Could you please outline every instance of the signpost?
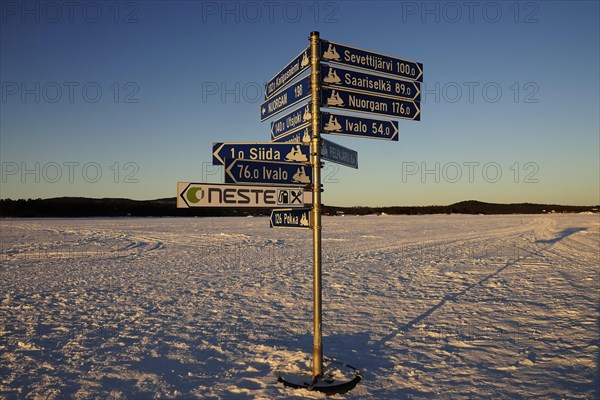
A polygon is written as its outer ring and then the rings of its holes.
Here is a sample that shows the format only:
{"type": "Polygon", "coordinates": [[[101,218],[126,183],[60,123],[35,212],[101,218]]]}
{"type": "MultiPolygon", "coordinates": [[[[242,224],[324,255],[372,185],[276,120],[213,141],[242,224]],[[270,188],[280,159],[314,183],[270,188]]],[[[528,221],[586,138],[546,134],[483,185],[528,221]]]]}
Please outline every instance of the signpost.
{"type": "Polygon", "coordinates": [[[382,120],[363,117],[356,117],[347,115],[328,113],[323,112],[321,128],[323,133],[336,134],[336,135],[351,136],[380,139],[394,141],[398,141],[398,122],[390,120],[382,120]]]}
{"type": "Polygon", "coordinates": [[[373,75],[326,65],[323,65],[321,70],[323,86],[334,88],[339,87],[358,92],[363,92],[416,101],[420,102],[420,83],[412,81],[398,79],[389,77],[373,75]]]}
{"type": "Polygon", "coordinates": [[[293,185],[300,186],[309,185],[311,181],[312,166],[293,163],[262,161],[257,161],[241,159],[225,159],[225,183],[232,183],[272,184],[279,185],[293,185]]]}
{"type": "Polygon", "coordinates": [[[227,207],[231,208],[244,207],[277,208],[304,207],[306,200],[305,195],[309,194],[301,188],[280,187],[272,186],[234,185],[201,183],[179,182],[177,185],[177,208],[206,207],[227,207]]]}
{"type": "Polygon", "coordinates": [[[273,228],[311,228],[310,219],[310,209],[278,209],[271,211],[270,222],[270,226],[273,228]]]}
{"type": "Polygon", "coordinates": [[[304,50],[287,65],[266,84],[265,85],[265,99],[269,98],[290,82],[304,71],[310,66],[310,61],[308,57],[309,48],[304,50]]]}
{"type": "Polygon", "coordinates": [[[262,122],[307,99],[307,103],[273,121],[270,128],[271,143],[223,142],[213,143],[213,165],[224,165],[225,184],[179,182],[177,190],[177,208],[206,207],[250,207],[271,208],[270,227],[276,227],[312,229],[313,239],[313,322],[312,378],[294,382],[278,377],[288,386],[332,393],[350,390],[361,380],[361,374],[351,366],[356,376],[348,382],[324,377],[322,335],[322,228],[321,179],[322,159],[358,169],[358,152],[321,138],[321,133],[398,141],[399,122],[321,111],[326,108],[420,121],[420,83],[423,79],[423,64],[322,40],[317,32],[312,32],[309,39],[310,45],[289,63],[265,85],[265,101],[260,105],[262,122]],[[297,80],[309,67],[311,72],[306,76],[297,80]],[[367,71],[362,72],[337,66],[339,65],[367,71]]]}
{"type": "Polygon", "coordinates": [[[339,89],[334,89],[322,88],[321,95],[323,99],[323,107],[332,108],[359,112],[413,120],[420,120],[420,109],[418,104],[411,100],[394,99],[387,97],[383,97],[339,89]]]}
{"type": "Polygon", "coordinates": [[[320,56],[321,43],[319,32],[313,31],[310,36],[311,62],[311,102],[310,100],[312,118],[311,123],[312,128],[311,147],[311,161],[313,168],[312,202],[313,242],[313,335],[312,366],[313,386],[323,374],[322,322],[322,247],[321,238],[322,234],[321,215],[321,148],[320,131],[321,121],[320,56]]]}
{"type": "Polygon", "coordinates": [[[310,94],[310,76],[309,75],[261,104],[261,122],[273,116],[308,97],[310,94]]]}
{"type": "Polygon", "coordinates": [[[274,161],[297,162],[308,162],[310,156],[309,151],[309,147],[306,145],[287,143],[274,143],[270,142],[264,143],[236,143],[230,142],[228,143],[213,143],[213,165],[225,165],[225,158],[236,158],[257,161],[274,161]]]}
{"type": "Polygon", "coordinates": [[[326,160],[330,161],[353,168],[358,169],[358,153],[355,151],[325,139],[321,139],[322,141],[321,157],[326,160]]]}
{"type": "Polygon", "coordinates": [[[423,65],[420,63],[389,56],[344,45],[337,43],[322,40],[320,56],[324,62],[340,64],[377,72],[383,74],[392,75],[422,82],[423,78],[423,65]]]}

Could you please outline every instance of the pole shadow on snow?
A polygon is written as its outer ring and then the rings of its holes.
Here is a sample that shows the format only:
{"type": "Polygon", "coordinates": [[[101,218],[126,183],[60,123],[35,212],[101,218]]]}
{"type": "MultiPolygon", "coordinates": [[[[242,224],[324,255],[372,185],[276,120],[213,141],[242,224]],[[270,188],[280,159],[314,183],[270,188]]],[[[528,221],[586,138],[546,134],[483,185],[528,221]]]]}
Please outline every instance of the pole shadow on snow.
{"type": "Polygon", "coordinates": [[[586,231],[587,229],[588,228],[580,227],[573,227],[571,228],[566,228],[561,231],[557,233],[556,237],[551,239],[542,239],[536,240],[535,244],[536,243],[548,244],[551,245],[556,243],[564,239],[569,236],[582,231],[586,231]]]}
{"type": "MultiPolygon", "coordinates": [[[[368,343],[368,334],[366,340],[359,340],[350,348],[362,349],[360,342],[362,342],[362,346],[369,347],[373,349],[372,353],[378,355],[384,355],[385,343],[392,340],[398,335],[406,332],[441,308],[449,301],[456,302],[463,296],[476,287],[484,285],[489,280],[498,276],[508,268],[523,262],[532,257],[539,256],[560,241],[576,233],[587,230],[587,228],[577,227],[573,227],[564,229],[557,233],[556,237],[551,239],[537,240],[532,244],[544,245],[544,246],[517,259],[507,262],[495,271],[487,275],[475,283],[470,284],[458,292],[445,295],[439,302],[424,312],[402,325],[397,329],[384,336],[375,343],[368,343]]],[[[392,393],[399,398],[407,398],[413,395],[428,395],[419,391],[413,392],[411,388],[400,388],[392,393]]],[[[596,371],[593,384],[596,393],[600,393],[600,349],[596,355],[596,371]]],[[[375,364],[380,371],[385,370],[386,366],[375,364]]],[[[597,326],[600,326],[600,314],[599,314],[597,326]]],[[[600,304],[597,309],[600,311],[600,304]]]]}
{"type": "Polygon", "coordinates": [[[491,279],[496,277],[501,273],[508,268],[526,260],[528,257],[538,256],[558,242],[571,235],[581,231],[584,231],[588,228],[577,227],[562,229],[555,238],[546,240],[537,240],[533,243],[540,244],[546,244],[546,246],[530,253],[523,257],[508,262],[495,271],[487,275],[477,282],[470,284],[458,292],[445,295],[439,302],[432,307],[403,325],[399,329],[383,337],[377,344],[381,347],[385,342],[390,340],[400,333],[405,332],[428,317],[443,306],[449,301],[457,301],[459,297],[466,295],[472,289],[478,286],[481,286],[491,279]]]}
{"type": "MultiPolygon", "coordinates": [[[[324,346],[329,355],[356,366],[362,373],[365,379],[362,385],[367,385],[377,379],[379,373],[394,367],[394,363],[385,356],[386,344],[398,335],[408,331],[441,308],[449,301],[454,302],[460,301],[461,297],[466,295],[473,289],[484,284],[492,279],[497,277],[508,268],[523,262],[529,258],[539,256],[560,241],[576,233],[587,230],[587,228],[579,227],[565,228],[552,239],[537,240],[531,244],[541,246],[537,250],[530,252],[519,258],[506,263],[493,272],[485,276],[478,281],[470,284],[459,291],[445,295],[439,302],[427,310],[378,340],[373,342],[370,333],[359,333],[348,335],[339,335],[323,336],[324,346]]],[[[431,393],[425,393],[410,387],[395,387],[374,390],[381,395],[393,394],[394,398],[403,399],[416,395],[428,397],[431,393]]],[[[305,351],[310,348],[312,337],[310,333],[286,340],[285,346],[305,351]]],[[[600,353],[599,351],[596,369],[600,372],[600,353]]],[[[596,376],[595,381],[596,386],[600,381],[600,376],[596,376]]]]}

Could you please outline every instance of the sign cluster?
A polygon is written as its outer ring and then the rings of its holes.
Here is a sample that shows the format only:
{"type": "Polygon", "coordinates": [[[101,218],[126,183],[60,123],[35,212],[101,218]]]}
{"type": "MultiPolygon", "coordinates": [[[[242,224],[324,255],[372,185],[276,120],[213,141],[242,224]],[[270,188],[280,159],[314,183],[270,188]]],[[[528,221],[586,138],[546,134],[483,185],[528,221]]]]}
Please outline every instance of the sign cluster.
{"type": "Polygon", "coordinates": [[[310,193],[319,182],[314,182],[313,165],[310,153],[313,127],[318,126],[311,104],[313,92],[321,96],[321,110],[315,105],[320,118],[318,153],[322,159],[358,169],[358,152],[319,137],[326,134],[398,141],[399,128],[397,119],[420,120],[420,84],[423,79],[423,67],[421,63],[388,56],[320,39],[318,50],[312,50],[319,58],[319,74],[313,74],[311,70],[311,47],[306,48],[265,84],[265,98],[260,107],[260,122],[277,116],[270,124],[270,142],[256,143],[213,143],[213,164],[224,166],[224,184],[178,182],[177,206],[181,208],[196,207],[264,207],[273,208],[270,220],[271,227],[313,228],[309,206],[312,202],[310,193]],[[372,119],[360,114],[376,115],[393,119],[372,119]],[[316,83],[310,80],[320,77],[316,83]]]}
{"type": "Polygon", "coordinates": [[[177,206],[182,208],[197,207],[248,207],[271,208],[270,227],[311,229],[313,238],[313,306],[314,310],[312,384],[300,385],[289,383],[291,387],[304,387],[320,391],[330,391],[334,386],[345,387],[349,384],[355,385],[360,379],[360,373],[350,382],[338,384],[323,379],[322,312],[321,159],[358,169],[358,152],[322,138],[320,134],[327,134],[397,141],[399,132],[397,118],[420,121],[420,83],[423,79],[423,66],[419,63],[379,54],[320,39],[318,32],[311,32],[310,45],[293,59],[265,85],[265,97],[260,107],[261,122],[272,118],[269,143],[213,143],[213,164],[224,166],[224,184],[215,184],[180,182],[177,188],[177,206]],[[381,116],[375,119],[363,114],[381,116]]]}

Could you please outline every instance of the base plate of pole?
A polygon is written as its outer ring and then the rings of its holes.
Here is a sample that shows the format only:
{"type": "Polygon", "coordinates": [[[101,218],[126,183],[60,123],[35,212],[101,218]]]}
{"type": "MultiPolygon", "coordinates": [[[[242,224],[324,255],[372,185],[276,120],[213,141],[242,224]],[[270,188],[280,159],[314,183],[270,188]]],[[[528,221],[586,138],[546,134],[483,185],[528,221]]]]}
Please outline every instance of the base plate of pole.
{"type": "Polygon", "coordinates": [[[311,373],[307,371],[306,373],[296,372],[279,373],[277,380],[287,387],[322,392],[326,394],[342,394],[351,390],[359,383],[362,378],[361,372],[354,367],[335,360],[325,358],[323,365],[323,375],[314,379],[311,373]]]}

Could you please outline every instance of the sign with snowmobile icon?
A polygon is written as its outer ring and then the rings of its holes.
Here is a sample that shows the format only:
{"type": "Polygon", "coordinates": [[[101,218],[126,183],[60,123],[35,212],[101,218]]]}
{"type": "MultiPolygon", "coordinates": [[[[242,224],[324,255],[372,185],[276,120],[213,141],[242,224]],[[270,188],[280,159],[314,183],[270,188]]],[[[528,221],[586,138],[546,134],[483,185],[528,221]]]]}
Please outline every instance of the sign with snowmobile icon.
{"type": "Polygon", "coordinates": [[[229,142],[227,143],[213,143],[213,165],[224,165],[226,158],[236,159],[235,158],[260,161],[307,162],[310,160],[309,146],[301,144],[287,143],[274,143],[270,142],[264,143],[241,143],[229,142]]]}
{"type": "Polygon", "coordinates": [[[334,88],[338,87],[345,88],[355,91],[375,94],[397,98],[412,100],[420,103],[420,83],[412,81],[398,79],[390,77],[373,75],[369,74],[326,65],[321,66],[322,83],[324,86],[334,88]]]}
{"type": "Polygon", "coordinates": [[[310,217],[310,209],[277,209],[271,211],[270,222],[270,226],[273,228],[302,228],[309,229],[311,228],[310,217]]]}
{"type": "Polygon", "coordinates": [[[293,132],[306,127],[310,125],[312,117],[310,109],[310,104],[306,104],[306,105],[296,109],[271,123],[271,139],[274,140],[284,136],[288,136],[293,132]]]}
{"type": "Polygon", "coordinates": [[[265,99],[269,98],[298,76],[310,66],[310,62],[308,54],[310,49],[308,47],[296,57],[277,74],[268,82],[265,85],[265,99]]]}
{"type": "Polygon", "coordinates": [[[332,63],[341,64],[385,74],[401,77],[422,82],[423,80],[423,65],[420,63],[380,54],[373,52],[323,40],[321,42],[321,60],[325,62],[332,63]]]}
{"type": "Polygon", "coordinates": [[[407,119],[412,120],[420,120],[420,111],[419,104],[411,100],[397,99],[360,93],[344,89],[334,89],[324,88],[321,90],[322,102],[322,106],[326,108],[332,108],[345,110],[407,119]]]}
{"type": "Polygon", "coordinates": [[[323,133],[347,136],[363,137],[393,141],[399,141],[398,136],[399,126],[397,121],[375,119],[338,114],[328,113],[322,112],[321,127],[323,133]]]}
{"type": "Polygon", "coordinates": [[[225,158],[225,183],[240,183],[263,184],[305,186],[311,184],[312,170],[312,166],[294,163],[278,162],[257,161],[241,159],[233,159],[225,158]]]}

